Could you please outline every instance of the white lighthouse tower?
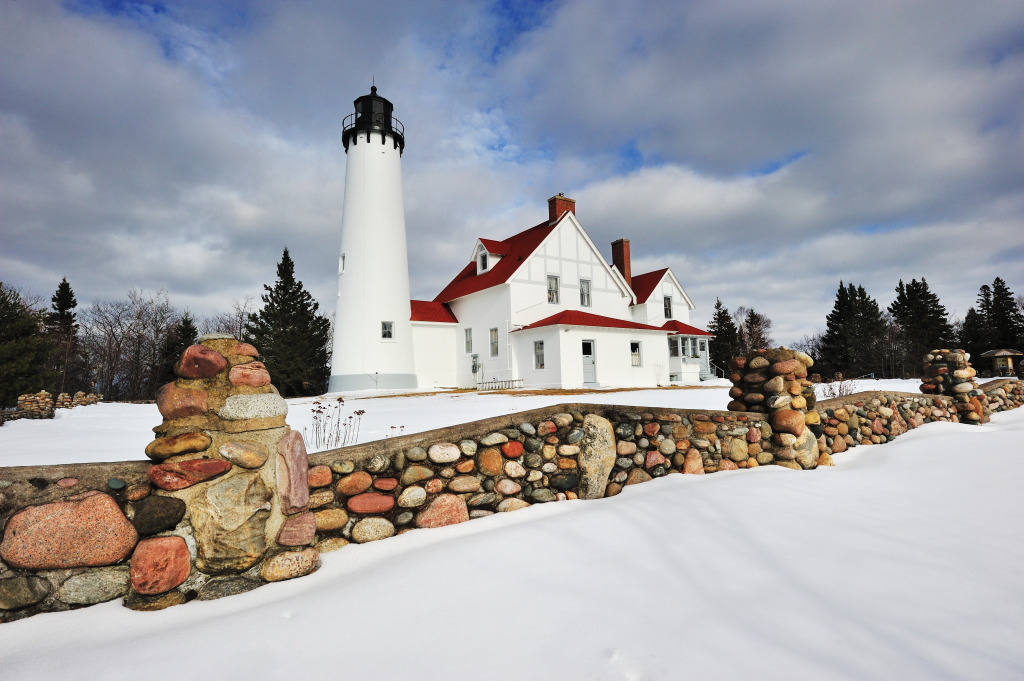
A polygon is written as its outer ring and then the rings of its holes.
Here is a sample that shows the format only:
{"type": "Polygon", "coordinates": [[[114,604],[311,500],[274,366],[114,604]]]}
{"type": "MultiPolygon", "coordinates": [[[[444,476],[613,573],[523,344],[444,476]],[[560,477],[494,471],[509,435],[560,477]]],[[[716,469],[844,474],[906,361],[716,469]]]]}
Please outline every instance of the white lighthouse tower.
{"type": "Polygon", "coordinates": [[[400,160],[404,147],[404,126],[392,116],[393,103],[378,95],[375,85],[370,93],[354,100],[355,112],[344,119],[342,139],[347,158],[333,353],[329,391],[417,388],[413,355],[409,276],[400,160]]]}

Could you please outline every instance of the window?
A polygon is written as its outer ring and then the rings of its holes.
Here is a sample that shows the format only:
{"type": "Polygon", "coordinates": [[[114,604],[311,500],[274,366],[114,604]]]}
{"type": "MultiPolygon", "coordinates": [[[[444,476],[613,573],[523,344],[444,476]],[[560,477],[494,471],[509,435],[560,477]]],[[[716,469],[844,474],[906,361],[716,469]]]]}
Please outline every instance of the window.
{"type": "Polygon", "coordinates": [[[344,253],[339,256],[339,274],[345,273],[345,255],[344,253]]]}
{"type": "Polygon", "coordinates": [[[630,342],[631,364],[632,366],[637,367],[642,366],[641,361],[641,343],[636,341],[630,342]]]}
{"type": "Polygon", "coordinates": [[[465,328],[465,353],[472,353],[473,349],[472,334],[472,328],[465,328]]]}
{"type": "Polygon", "coordinates": [[[591,284],[590,280],[580,279],[580,304],[584,307],[591,307],[591,284]]]}
{"type": "Polygon", "coordinates": [[[381,338],[383,339],[390,340],[394,338],[393,322],[389,321],[381,321],[381,338]]]}
{"type": "Polygon", "coordinates": [[[491,328],[489,333],[490,347],[490,356],[498,356],[498,328],[491,328]]]}
{"type": "Polygon", "coordinates": [[[672,300],[671,296],[666,296],[663,298],[664,304],[664,317],[667,319],[672,319],[672,300]]]}
{"type": "Polygon", "coordinates": [[[544,341],[534,341],[534,347],[535,369],[544,369],[544,341]]]}
{"type": "Polygon", "coordinates": [[[559,298],[558,277],[553,275],[547,275],[547,302],[556,304],[559,303],[559,298]]]}
{"type": "Polygon", "coordinates": [[[677,337],[669,337],[668,341],[669,345],[669,356],[674,358],[680,356],[680,339],[677,337]]]}
{"type": "Polygon", "coordinates": [[[486,252],[482,252],[479,257],[479,268],[480,272],[486,271],[488,266],[488,256],[486,252]]]}
{"type": "Polygon", "coordinates": [[[700,351],[705,353],[707,349],[706,340],[701,340],[699,341],[700,351]]]}

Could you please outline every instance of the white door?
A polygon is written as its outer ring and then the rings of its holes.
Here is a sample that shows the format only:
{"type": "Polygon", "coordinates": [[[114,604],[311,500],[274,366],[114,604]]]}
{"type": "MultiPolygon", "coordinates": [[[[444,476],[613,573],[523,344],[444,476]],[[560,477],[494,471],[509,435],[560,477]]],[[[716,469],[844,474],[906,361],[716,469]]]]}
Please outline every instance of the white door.
{"type": "Polygon", "coordinates": [[[595,346],[594,340],[582,340],[583,371],[583,382],[586,384],[592,384],[596,383],[595,346]]]}

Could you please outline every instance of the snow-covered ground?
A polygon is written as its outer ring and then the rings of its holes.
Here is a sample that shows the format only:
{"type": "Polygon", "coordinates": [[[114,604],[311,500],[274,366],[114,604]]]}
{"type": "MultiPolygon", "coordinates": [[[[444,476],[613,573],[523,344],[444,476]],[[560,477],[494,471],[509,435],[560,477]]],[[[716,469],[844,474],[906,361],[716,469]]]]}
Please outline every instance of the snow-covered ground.
{"type": "MultiPolygon", "coordinates": [[[[628,488],[615,498],[547,504],[325,554],[318,573],[217,601],[195,602],[154,613],[133,612],[114,602],[72,612],[47,614],[0,626],[0,675],[4,679],[247,679],[320,678],[417,679],[1024,679],[1024,545],[1022,541],[1024,409],[996,415],[984,428],[939,422],[911,432],[883,447],[859,447],[836,457],[837,466],[802,472],[770,467],[697,476],[672,475],[628,488]]],[[[10,466],[11,442],[78,460],[89,447],[107,442],[107,460],[130,458],[150,439],[123,431],[150,427],[160,420],[154,408],[106,406],[77,409],[49,423],[16,422],[0,428],[0,463],[10,466]]],[[[363,428],[406,424],[406,432],[540,405],[531,399],[465,395],[347,401],[367,411],[363,428]]],[[[723,407],[726,390],[615,392],[605,401],[645,405],[723,407]]]]}

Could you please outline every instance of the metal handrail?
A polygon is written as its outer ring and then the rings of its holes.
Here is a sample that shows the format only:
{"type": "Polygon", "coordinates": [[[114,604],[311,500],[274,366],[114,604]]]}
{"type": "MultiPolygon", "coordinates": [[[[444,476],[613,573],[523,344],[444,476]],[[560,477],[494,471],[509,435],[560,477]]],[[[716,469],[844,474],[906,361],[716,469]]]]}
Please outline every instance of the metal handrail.
{"type": "MultiPolygon", "coordinates": [[[[385,126],[383,122],[379,123],[371,123],[369,127],[374,130],[391,130],[404,137],[404,126],[401,121],[392,115],[390,119],[391,123],[390,127],[385,126]]],[[[343,132],[356,127],[356,112],[346,116],[343,120],[343,132]]],[[[371,112],[370,114],[364,114],[364,116],[374,116],[371,112]]],[[[359,125],[364,125],[364,121],[359,121],[359,125]]]]}

